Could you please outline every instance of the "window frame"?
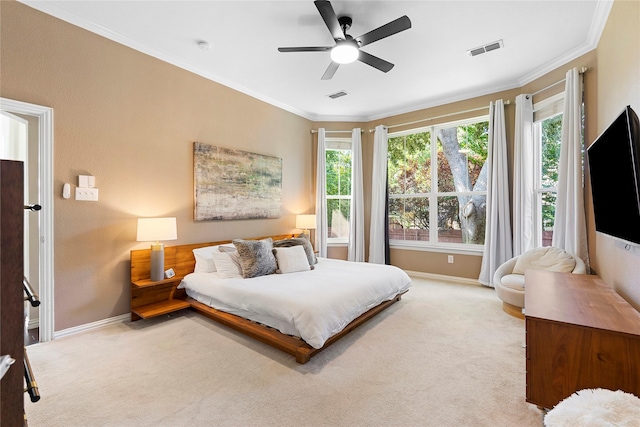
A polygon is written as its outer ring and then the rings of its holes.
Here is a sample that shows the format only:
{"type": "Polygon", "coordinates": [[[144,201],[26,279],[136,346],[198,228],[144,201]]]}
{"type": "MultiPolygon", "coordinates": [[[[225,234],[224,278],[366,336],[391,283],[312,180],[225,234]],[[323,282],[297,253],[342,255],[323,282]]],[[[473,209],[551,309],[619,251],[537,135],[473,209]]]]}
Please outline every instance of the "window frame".
{"type": "MultiPolygon", "coordinates": [[[[390,247],[399,249],[440,252],[446,251],[457,254],[479,255],[483,253],[485,245],[444,242],[438,242],[438,227],[429,227],[429,241],[389,240],[390,247]]],[[[488,113],[483,115],[411,129],[388,133],[388,139],[424,132],[430,132],[430,141],[431,159],[437,159],[437,133],[439,129],[445,129],[453,127],[458,127],[481,122],[488,122],[490,118],[488,113]]],[[[470,195],[487,195],[487,191],[451,192],[444,192],[438,191],[438,169],[437,165],[431,165],[431,177],[432,187],[430,193],[408,193],[395,195],[389,194],[389,199],[427,197],[430,206],[436,206],[440,197],[447,196],[470,195]]],[[[438,209],[429,209],[429,224],[438,224],[438,209]]]]}
{"type": "Polygon", "coordinates": [[[542,246],[543,241],[542,210],[542,197],[543,193],[555,193],[557,201],[557,187],[543,187],[542,182],[542,122],[560,115],[564,115],[563,106],[565,94],[564,91],[559,93],[534,104],[533,105],[533,124],[532,128],[533,136],[533,152],[534,160],[533,193],[532,197],[533,207],[532,219],[533,223],[533,235],[535,239],[534,243],[535,247],[542,246]]]}
{"type": "MultiPolygon", "coordinates": [[[[326,151],[349,151],[351,154],[351,160],[353,160],[352,143],[351,138],[339,137],[333,137],[325,136],[325,163],[326,161],[326,151]]],[[[349,243],[349,237],[345,237],[333,238],[326,236],[327,245],[332,246],[343,246],[349,243]]],[[[325,201],[328,205],[328,200],[348,200],[352,203],[352,190],[350,195],[330,195],[326,194],[326,188],[325,191],[325,201]]],[[[327,210],[326,214],[328,220],[329,213],[327,210]]],[[[325,183],[326,181],[326,169],[325,171],[325,183]]]]}

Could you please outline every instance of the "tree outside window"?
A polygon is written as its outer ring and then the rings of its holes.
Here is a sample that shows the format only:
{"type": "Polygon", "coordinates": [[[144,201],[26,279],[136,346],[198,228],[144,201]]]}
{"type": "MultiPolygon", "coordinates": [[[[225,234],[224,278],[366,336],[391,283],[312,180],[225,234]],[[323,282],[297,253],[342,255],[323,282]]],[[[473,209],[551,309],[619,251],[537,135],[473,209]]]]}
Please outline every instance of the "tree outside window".
{"type": "Polygon", "coordinates": [[[389,232],[391,240],[425,242],[424,244],[459,244],[484,245],[486,211],[488,120],[484,117],[475,119],[390,135],[388,145],[389,232]]]}

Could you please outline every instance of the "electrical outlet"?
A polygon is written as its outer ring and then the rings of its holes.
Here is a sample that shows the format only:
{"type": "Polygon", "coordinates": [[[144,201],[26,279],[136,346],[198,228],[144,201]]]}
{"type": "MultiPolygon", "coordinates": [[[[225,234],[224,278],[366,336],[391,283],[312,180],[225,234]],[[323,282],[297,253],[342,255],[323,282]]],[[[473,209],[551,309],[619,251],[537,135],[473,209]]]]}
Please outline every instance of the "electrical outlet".
{"type": "Polygon", "coordinates": [[[448,255],[448,263],[454,263],[454,256],[452,255],[448,255]]]}
{"type": "Polygon", "coordinates": [[[79,201],[98,201],[98,188],[84,188],[76,187],[75,199],[79,201]]]}

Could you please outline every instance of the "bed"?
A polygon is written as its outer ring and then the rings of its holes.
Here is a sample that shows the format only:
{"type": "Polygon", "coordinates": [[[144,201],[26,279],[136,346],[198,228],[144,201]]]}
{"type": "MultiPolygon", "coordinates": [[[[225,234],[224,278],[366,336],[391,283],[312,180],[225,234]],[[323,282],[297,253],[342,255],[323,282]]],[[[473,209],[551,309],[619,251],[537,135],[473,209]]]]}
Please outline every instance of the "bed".
{"type": "MultiPolygon", "coordinates": [[[[411,283],[409,276],[398,267],[320,258],[312,268],[280,274],[268,274],[250,278],[225,275],[223,271],[206,271],[199,268],[194,257],[194,251],[215,247],[232,246],[229,241],[170,247],[165,249],[165,268],[175,265],[176,275],[182,280],[172,289],[173,297],[187,301],[190,308],[214,320],[295,356],[297,363],[306,363],[315,354],[328,346],[370,318],[401,299],[402,295],[409,290],[411,283]]],[[[132,281],[142,270],[136,261],[142,254],[134,254],[132,250],[132,281]]],[[[270,236],[276,242],[295,237],[292,235],[270,236]]]]}

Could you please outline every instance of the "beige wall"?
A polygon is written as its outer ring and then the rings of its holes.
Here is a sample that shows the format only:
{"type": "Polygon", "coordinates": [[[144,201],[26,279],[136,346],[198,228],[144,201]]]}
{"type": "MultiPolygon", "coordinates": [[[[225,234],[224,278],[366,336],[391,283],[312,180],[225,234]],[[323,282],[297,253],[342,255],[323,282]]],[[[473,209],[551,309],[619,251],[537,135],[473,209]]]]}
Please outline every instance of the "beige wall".
{"type": "Polygon", "coordinates": [[[55,327],[57,331],[123,314],[129,312],[129,250],[147,246],[136,241],[136,219],[147,216],[176,216],[178,223],[178,244],[294,231],[296,213],[312,210],[315,203],[310,167],[312,163],[312,122],[287,112],[17,3],[1,1],[1,96],[54,108],[55,252],[55,327]],[[275,156],[283,159],[283,211],[280,219],[193,223],[193,145],[195,141],[275,156]],[[61,199],[62,184],[69,181],[74,189],[79,174],[95,175],[100,202],[85,202],[61,199]]]}
{"type": "MultiPolygon", "coordinates": [[[[589,144],[619,115],[626,105],[630,105],[640,115],[640,25],[640,2],[615,0],[604,31],[597,48],[597,130],[587,140],[589,144]]],[[[589,248],[592,266],[599,276],[638,309],[640,309],[640,254],[635,254],[625,249],[611,238],[595,232],[592,215],[589,221],[589,248]]],[[[640,224],[629,224],[637,228],[640,224]]],[[[587,202],[591,203],[590,194],[587,202]]]]}

